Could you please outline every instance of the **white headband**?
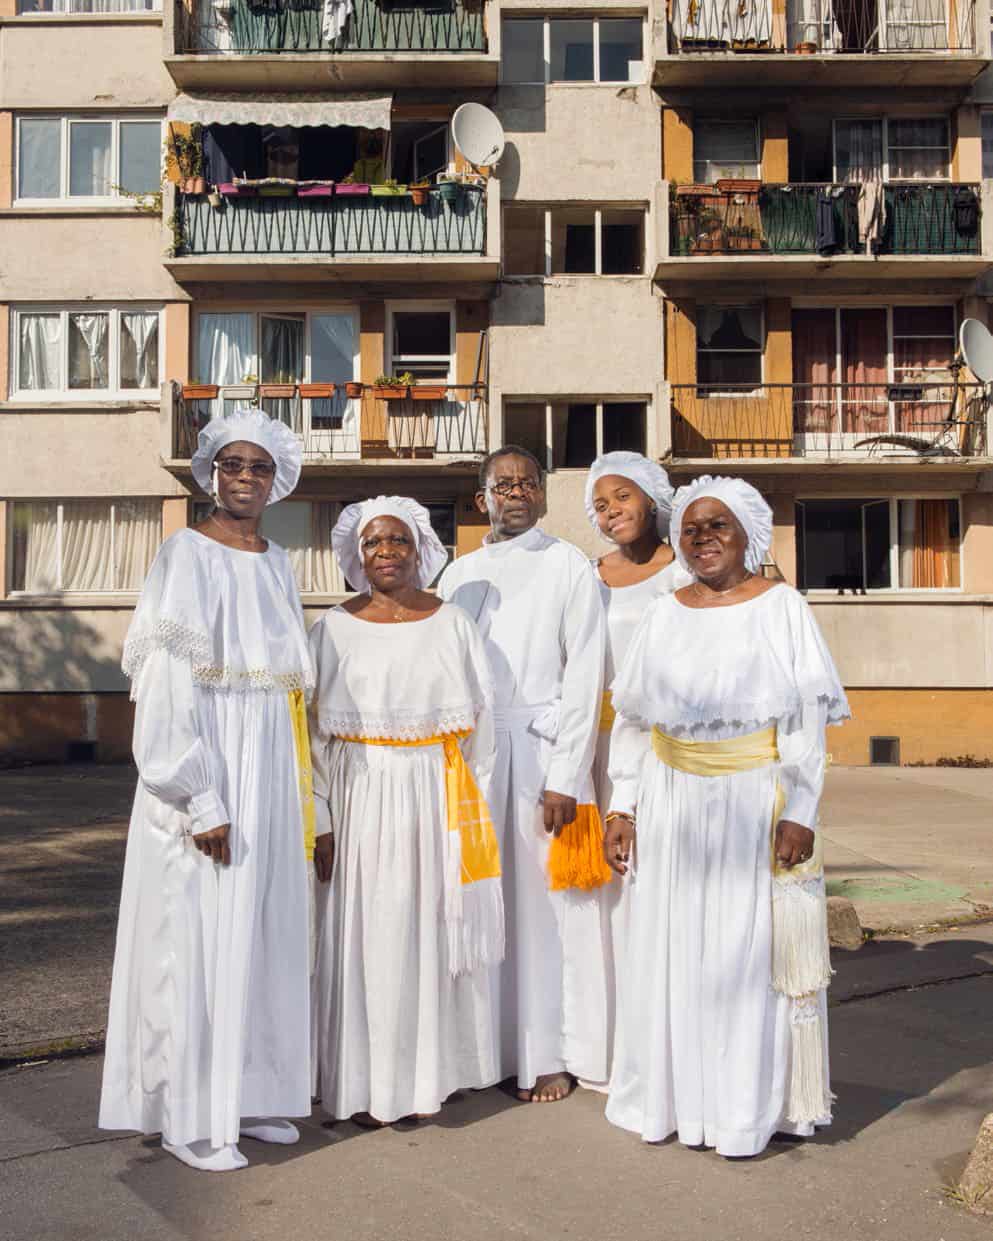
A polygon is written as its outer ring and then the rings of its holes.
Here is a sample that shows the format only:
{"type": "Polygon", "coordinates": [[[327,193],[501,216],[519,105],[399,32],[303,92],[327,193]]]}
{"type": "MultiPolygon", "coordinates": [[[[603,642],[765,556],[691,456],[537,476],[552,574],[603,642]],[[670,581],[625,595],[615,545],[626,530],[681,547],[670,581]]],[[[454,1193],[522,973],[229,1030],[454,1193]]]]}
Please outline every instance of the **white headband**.
{"type": "Polygon", "coordinates": [[[675,553],[681,564],[689,573],[693,571],[680,549],[680,534],[683,517],[688,507],[702,497],[713,498],[725,505],[742,525],[748,540],[745,553],[745,567],[752,573],[758,572],[771,546],[773,529],[772,510],[756,488],[739,478],[705,475],[678,490],[674,499],[671,523],[671,540],[675,553]]]}
{"type": "Polygon", "coordinates": [[[599,528],[594,503],[594,491],[596,482],[601,478],[610,475],[616,475],[628,479],[641,489],[656,507],[656,523],[659,536],[663,539],[668,535],[674,490],[664,469],[641,454],[628,451],[615,451],[600,455],[593,463],[587,478],[585,492],[585,506],[588,517],[595,530],[599,528]]]}
{"type": "Polygon", "coordinates": [[[285,423],[269,418],[261,409],[237,408],[230,414],[211,419],[199,434],[197,448],[191,463],[194,479],[206,493],[213,495],[212,469],[215,457],[222,448],[234,442],[248,442],[263,448],[272,458],[277,469],[267,504],[273,504],[289,495],[295,488],[299,480],[302,463],[302,443],[285,423]]]}
{"type": "Polygon", "coordinates": [[[353,588],[359,591],[369,591],[369,583],[362,565],[361,535],[370,522],[379,516],[391,516],[403,522],[412,533],[417,551],[418,566],[417,585],[421,588],[429,586],[447,562],[448,556],[432,526],[427,509],[411,498],[396,496],[381,496],[349,505],[341,513],[331,533],[332,546],[342,572],[353,588]]]}

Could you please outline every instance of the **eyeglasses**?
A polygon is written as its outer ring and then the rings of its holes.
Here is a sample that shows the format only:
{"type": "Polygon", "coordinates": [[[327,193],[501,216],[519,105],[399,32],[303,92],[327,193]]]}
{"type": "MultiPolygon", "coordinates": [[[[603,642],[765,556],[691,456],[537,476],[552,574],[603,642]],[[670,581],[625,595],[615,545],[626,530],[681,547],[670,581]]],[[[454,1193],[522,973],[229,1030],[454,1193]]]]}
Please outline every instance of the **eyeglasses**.
{"type": "Polygon", "coordinates": [[[265,479],[272,477],[276,471],[275,463],[258,460],[248,461],[236,456],[215,459],[215,465],[225,476],[233,478],[242,474],[246,469],[254,478],[265,479]]]}
{"type": "Polygon", "coordinates": [[[497,483],[488,484],[487,490],[503,498],[509,497],[515,490],[519,489],[526,495],[533,496],[541,492],[542,482],[530,476],[520,479],[500,479],[497,483]]]}

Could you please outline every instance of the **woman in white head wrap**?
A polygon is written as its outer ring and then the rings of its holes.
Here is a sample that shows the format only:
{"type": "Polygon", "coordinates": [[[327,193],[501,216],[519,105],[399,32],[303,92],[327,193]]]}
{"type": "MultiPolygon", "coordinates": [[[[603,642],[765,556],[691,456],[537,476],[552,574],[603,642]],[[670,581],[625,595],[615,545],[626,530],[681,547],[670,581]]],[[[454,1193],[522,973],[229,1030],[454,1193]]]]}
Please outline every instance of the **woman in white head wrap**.
{"type": "Polygon", "coordinates": [[[313,993],[316,1087],[330,1116],[375,1126],[413,1115],[431,1115],[457,1089],[486,1087],[499,1077],[490,1014],[490,970],[503,956],[504,930],[498,846],[485,799],[494,760],[491,680],[481,637],[466,612],[425,591],[448,560],[424,507],[407,497],[381,497],[345,508],[332,533],[334,551],[348,583],[363,593],[327,612],[309,633],[318,682],[311,717],[317,825],[318,917],[318,951],[313,993]]]}
{"type": "Polygon", "coordinates": [[[610,773],[613,787],[605,840],[608,860],[620,874],[633,869],[624,989],[607,1114],[611,1121],[656,1142],[675,1132],[684,1144],[712,1146],[728,1157],[760,1153],[775,1132],[806,1135],[830,1120],[825,989],[830,975],[822,867],[815,829],[825,764],[825,726],[848,718],[847,701],[832,660],[805,600],[789,586],[760,576],[772,539],[772,511],[756,490],[740,479],[703,477],[676,493],[671,533],[677,557],[694,580],[647,611],[615,681],[610,773]]]}
{"type": "Polygon", "coordinates": [[[194,1168],[222,1173],[245,1166],[239,1136],[288,1144],[300,1136],[292,1123],[262,1117],[309,1115],[309,998],[308,855],[314,845],[304,696],[314,684],[300,604],[287,555],[258,530],[265,506],[292,491],[300,472],[301,446],[288,429],[257,410],[241,410],[206,425],[193,460],[194,477],[218,505],[206,522],[166,539],[150,569],[127,636],[123,664],[136,706],[133,749],[140,774],[128,839],[110,1006],[100,1114],[102,1128],[162,1132],[163,1148],[194,1168]]]}

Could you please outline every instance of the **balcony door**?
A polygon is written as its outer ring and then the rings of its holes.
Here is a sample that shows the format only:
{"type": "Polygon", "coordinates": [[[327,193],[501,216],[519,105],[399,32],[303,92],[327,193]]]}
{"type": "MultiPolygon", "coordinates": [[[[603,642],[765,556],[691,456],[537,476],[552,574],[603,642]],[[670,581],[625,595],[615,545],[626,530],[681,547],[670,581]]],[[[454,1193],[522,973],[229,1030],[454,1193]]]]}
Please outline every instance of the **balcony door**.
{"type": "Polygon", "coordinates": [[[792,314],[794,402],[794,429],[798,452],[804,455],[854,449],[859,439],[886,432],[891,424],[887,385],[889,370],[889,327],[886,307],[795,309],[792,314]]]}

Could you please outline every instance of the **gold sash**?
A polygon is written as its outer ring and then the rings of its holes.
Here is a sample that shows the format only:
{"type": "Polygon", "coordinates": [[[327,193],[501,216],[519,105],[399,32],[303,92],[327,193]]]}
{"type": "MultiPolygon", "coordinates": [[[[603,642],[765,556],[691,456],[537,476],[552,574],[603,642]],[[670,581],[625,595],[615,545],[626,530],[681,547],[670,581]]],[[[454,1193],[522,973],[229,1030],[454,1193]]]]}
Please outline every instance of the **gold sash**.
{"type": "Polygon", "coordinates": [[[729,775],[766,766],[779,761],[775,726],[754,733],[719,741],[690,741],[669,736],[655,726],[652,731],[652,744],[654,752],[661,762],[684,773],[708,777],[729,775]]]}
{"type": "Polygon", "coordinates": [[[602,733],[611,731],[614,721],[616,713],[612,704],[612,696],[610,691],[605,691],[602,697],[598,731],[602,733]]]}
{"type": "Polygon", "coordinates": [[[314,854],[316,827],[316,815],[314,802],[312,765],[306,706],[302,690],[293,690],[288,693],[289,708],[296,755],[299,789],[304,830],[304,845],[306,857],[311,860],[314,854]]]}

